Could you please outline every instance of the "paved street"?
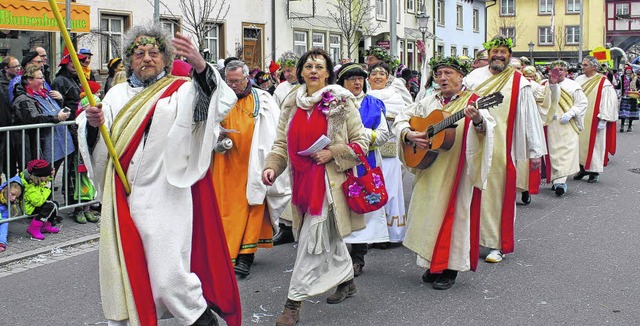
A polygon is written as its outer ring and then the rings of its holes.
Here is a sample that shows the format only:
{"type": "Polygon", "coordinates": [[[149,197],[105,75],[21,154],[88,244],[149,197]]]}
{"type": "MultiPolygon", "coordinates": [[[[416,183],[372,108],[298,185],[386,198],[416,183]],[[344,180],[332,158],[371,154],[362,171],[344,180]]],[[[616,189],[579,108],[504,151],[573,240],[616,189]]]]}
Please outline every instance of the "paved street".
{"type": "MultiPolygon", "coordinates": [[[[640,287],[639,276],[640,246],[640,175],[629,170],[640,169],[640,133],[618,133],[618,151],[598,183],[592,184],[570,180],[568,194],[558,199],[547,185],[528,207],[518,205],[518,217],[516,223],[516,251],[499,264],[480,263],[478,271],[460,274],[454,287],[446,291],[437,291],[421,281],[422,270],[415,265],[415,255],[402,247],[385,250],[372,249],[366,257],[367,263],[362,276],[356,278],[358,293],[341,304],[329,305],[325,303],[326,295],[304,302],[299,325],[483,325],[636,325],[640,319],[640,287]]],[[[107,325],[101,313],[97,271],[97,243],[89,242],[67,247],[50,249],[41,255],[6,264],[1,263],[13,253],[0,254],[0,325],[107,325]]],[[[295,253],[293,244],[258,252],[250,278],[239,281],[243,304],[243,325],[273,325],[284,304],[295,253]]],[[[9,249],[19,251],[20,244],[10,244],[9,249]]],[[[160,325],[176,325],[170,319],[160,325]]],[[[408,189],[411,181],[409,177],[405,180],[408,189]]]]}

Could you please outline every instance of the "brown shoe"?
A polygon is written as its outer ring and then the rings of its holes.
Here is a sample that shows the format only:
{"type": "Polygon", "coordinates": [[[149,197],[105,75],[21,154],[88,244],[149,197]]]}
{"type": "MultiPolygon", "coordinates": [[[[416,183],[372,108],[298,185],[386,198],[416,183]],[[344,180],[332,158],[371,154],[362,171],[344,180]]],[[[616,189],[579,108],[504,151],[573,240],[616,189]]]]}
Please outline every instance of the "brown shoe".
{"type": "Polygon", "coordinates": [[[343,301],[347,298],[353,296],[357,292],[355,284],[352,278],[351,280],[347,281],[343,283],[339,284],[335,292],[327,298],[327,304],[335,304],[339,303],[343,301]]]}
{"type": "Polygon", "coordinates": [[[276,322],[276,326],[292,326],[296,325],[299,319],[299,315],[301,307],[302,302],[293,300],[287,299],[284,309],[281,315],[276,322]]]}
{"type": "Polygon", "coordinates": [[[354,276],[355,277],[357,277],[362,274],[363,266],[363,265],[355,263],[353,264],[354,276]]]}

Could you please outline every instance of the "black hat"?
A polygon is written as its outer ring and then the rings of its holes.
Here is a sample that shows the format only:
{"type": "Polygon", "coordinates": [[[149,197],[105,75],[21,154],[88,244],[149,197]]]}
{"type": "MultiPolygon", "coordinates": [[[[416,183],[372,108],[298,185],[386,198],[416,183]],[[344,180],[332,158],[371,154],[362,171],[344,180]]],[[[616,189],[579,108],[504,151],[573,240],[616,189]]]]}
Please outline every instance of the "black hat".
{"type": "Polygon", "coordinates": [[[21,62],[22,67],[24,68],[30,61],[39,56],[38,52],[34,51],[30,51],[24,56],[21,62]]]}
{"type": "Polygon", "coordinates": [[[339,85],[344,86],[344,81],[349,78],[355,76],[360,76],[366,79],[368,75],[366,71],[362,68],[360,64],[354,63],[345,63],[340,69],[337,74],[338,81],[337,82],[339,85]]]}

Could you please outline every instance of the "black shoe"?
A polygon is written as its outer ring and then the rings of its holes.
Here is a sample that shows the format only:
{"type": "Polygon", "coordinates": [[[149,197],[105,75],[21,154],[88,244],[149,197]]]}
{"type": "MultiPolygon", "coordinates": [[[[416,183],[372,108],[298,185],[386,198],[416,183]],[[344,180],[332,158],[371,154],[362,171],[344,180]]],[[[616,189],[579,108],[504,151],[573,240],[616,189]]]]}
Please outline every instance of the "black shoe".
{"type": "Polygon", "coordinates": [[[207,308],[203,314],[196,320],[192,326],[218,326],[219,324],[217,318],[209,308],[207,308]]]}
{"type": "Polygon", "coordinates": [[[523,191],[521,197],[522,202],[526,205],[529,205],[531,202],[531,197],[529,191],[523,191]]]}
{"type": "Polygon", "coordinates": [[[357,277],[362,274],[363,266],[363,265],[355,263],[353,264],[354,276],[355,277],[357,277]]]}
{"type": "Polygon", "coordinates": [[[619,131],[620,132],[624,132],[624,128],[622,126],[619,131]]]}
{"type": "Polygon", "coordinates": [[[581,169],[581,171],[577,173],[573,176],[573,180],[581,180],[586,176],[589,174],[585,171],[581,169]]]}
{"type": "Polygon", "coordinates": [[[445,270],[442,274],[438,275],[432,285],[433,288],[437,290],[446,290],[450,288],[455,284],[455,280],[457,276],[458,271],[449,270],[445,270]]]}
{"type": "Polygon", "coordinates": [[[273,245],[275,246],[283,244],[290,243],[294,242],[294,238],[292,230],[292,227],[284,225],[285,224],[279,224],[279,230],[273,237],[273,245]]]}
{"type": "Polygon", "coordinates": [[[564,184],[556,184],[554,185],[555,189],[555,193],[558,197],[563,195],[565,194],[567,189],[567,185],[563,183],[564,184]]]}
{"type": "Polygon", "coordinates": [[[379,249],[388,249],[390,246],[390,242],[383,242],[379,243],[376,243],[372,244],[372,248],[379,249]]]}
{"type": "Polygon", "coordinates": [[[588,179],[587,182],[590,183],[596,183],[599,179],[599,174],[595,173],[594,174],[590,174],[588,179]]]}
{"type": "Polygon", "coordinates": [[[254,254],[240,254],[236,259],[236,264],[234,267],[234,271],[237,276],[242,277],[247,277],[250,273],[250,269],[253,262],[254,256],[254,254]]]}
{"type": "Polygon", "coordinates": [[[632,126],[630,126],[627,128],[627,132],[632,132],[632,126]]]}
{"type": "Polygon", "coordinates": [[[427,269],[425,273],[422,276],[422,281],[426,283],[433,283],[439,275],[437,274],[431,274],[429,269],[427,269]]]}

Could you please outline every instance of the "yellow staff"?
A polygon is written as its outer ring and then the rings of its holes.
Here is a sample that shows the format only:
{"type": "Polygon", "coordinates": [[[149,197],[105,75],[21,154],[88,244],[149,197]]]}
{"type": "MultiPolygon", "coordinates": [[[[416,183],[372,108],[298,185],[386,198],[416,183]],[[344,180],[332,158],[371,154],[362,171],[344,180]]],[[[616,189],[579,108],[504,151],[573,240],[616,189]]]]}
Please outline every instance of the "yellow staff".
{"type": "MultiPolygon", "coordinates": [[[[66,46],[69,52],[70,57],[73,63],[82,86],[91,106],[96,106],[96,102],[91,91],[86,78],[82,72],[83,70],[78,58],[77,54],[66,29],[61,15],[59,9],[55,0],[48,0],[49,3],[66,46]]],[[[107,147],[109,153],[112,159],[117,174],[124,186],[126,194],[130,195],[130,187],[122,168],[118,157],[106,127],[103,123],[99,129],[107,147]]]]}

